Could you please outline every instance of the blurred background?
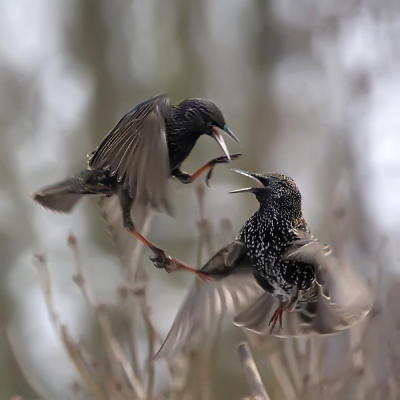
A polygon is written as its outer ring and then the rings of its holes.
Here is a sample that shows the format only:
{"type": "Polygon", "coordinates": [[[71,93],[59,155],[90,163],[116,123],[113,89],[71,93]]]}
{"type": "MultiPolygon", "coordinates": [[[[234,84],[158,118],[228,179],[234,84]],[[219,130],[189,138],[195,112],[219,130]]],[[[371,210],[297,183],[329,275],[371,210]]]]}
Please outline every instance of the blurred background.
{"type": "MultiPolygon", "coordinates": [[[[218,166],[204,198],[204,215],[200,214],[195,187],[173,182],[175,218],[157,214],[150,237],[170,253],[193,265],[197,265],[201,218],[207,218],[211,243],[202,255],[203,261],[233,236],[258,205],[252,195],[228,195],[227,191],[248,185],[248,181],[229,171],[233,167],[256,172],[277,171],[295,179],[303,195],[303,212],[313,233],[326,242],[341,243],[357,269],[379,289],[373,311],[357,332],[346,332],[326,341],[281,341],[268,337],[260,343],[253,339],[261,374],[271,399],[330,399],[331,393],[344,399],[399,399],[400,368],[398,291],[400,194],[400,2],[391,0],[168,0],[162,1],[146,0],[0,0],[0,183],[0,400],[19,395],[26,399],[126,398],[109,395],[107,391],[96,397],[86,384],[48,312],[33,254],[46,253],[53,288],[54,304],[61,324],[76,343],[85,342],[96,362],[108,353],[97,319],[73,280],[77,267],[66,240],[71,231],[76,235],[88,280],[98,301],[104,303],[115,334],[124,348],[125,322],[135,323],[137,352],[129,356],[140,364],[134,370],[146,369],[148,334],[141,319],[130,314],[118,295],[124,280],[118,255],[93,200],[84,202],[69,216],[47,212],[30,200],[29,193],[86,167],[86,156],[129,109],[152,95],[166,92],[175,104],[186,97],[204,97],[213,100],[223,112],[230,128],[240,138],[242,147],[226,138],[231,153],[244,152],[244,156],[232,165],[218,166]],[[300,375],[288,368],[288,358],[302,371],[300,375]]],[[[187,383],[170,398],[241,399],[249,392],[234,346],[245,334],[229,324],[224,327],[214,348],[213,363],[189,365],[187,383]]],[[[150,279],[146,293],[149,317],[160,336],[164,338],[192,280],[184,274],[168,275],[153,267],[145,250],[143,262],[150,279]]],[[[183,167],[190,173],[222,152],[213,140],[203,136],[183,167]]],[[[167,369],[161,360],[156,364],[154,388],[146,393],[149,399],[171,390],[167,369]]]]}

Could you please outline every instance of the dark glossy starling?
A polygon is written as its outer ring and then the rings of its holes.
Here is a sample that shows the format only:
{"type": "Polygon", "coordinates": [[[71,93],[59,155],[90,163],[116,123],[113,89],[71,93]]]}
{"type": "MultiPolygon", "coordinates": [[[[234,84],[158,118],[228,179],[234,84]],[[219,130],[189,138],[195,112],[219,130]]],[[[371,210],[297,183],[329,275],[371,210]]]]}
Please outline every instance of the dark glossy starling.
{"type": "Polygon", "coordinates": [[[171,212],[166,180],[171,176],[175,177],[183,183],[190,183],[208,169],[207,183],[216,164],[226,162],[240,155],[230,156],[220,132],[223,131],[238,143],[238,140],[226,125],[223,114],[213,102],[203,99],[187,99],[176,105],[171,105],[167,95],[159,95],[142,102],[125,115],[103,140],[94,152],[89,154],[88,166],[86,170],[61,182],[34,193],[34,200],[50,210],[67,213],[71,212],[74,207],[84,196],[91,195],[107,197],[117,195],[122,209],[124,226],[136,236],[150,246],[152,245],[136,231],[130,213],[131,209],[136,202],[144,206],[148,205],[155,209],[171,212]],[[201,135],[208,135],[214,138],[226,155],[210,161],[192,175],[181,171],[181,165],[188,156],[201,135]]]}
{"type": "Polygon", "coordinates": [[[259,174],[236,171],[255,180],[261,186],[235,190],[230,193],[249,192],[255,195],[261,207],[247,220],[235,241],[222,249],[199,270],[194,270],[189,266],[162,253],[156,253],[156,266],[166,268],[169,272],[180,269],[191,270],[206,281],[192,290],[183,305],[158,356],[170,356],[183,347],[192,347],[221,315],[228,314],[235,315],[235,324],[259,333],[271,332],[278,336],[297,336],[311,333],[331,334],[350,326],[368,313],[371,304],[369,289],[346,265],[340,265],[328,247],[319,243],[311,233],[302,214],[301,194],[294,181],[285,175],[275,173],[259,174]],[[278,328],[273,330],[278,322],[278,328]]]}

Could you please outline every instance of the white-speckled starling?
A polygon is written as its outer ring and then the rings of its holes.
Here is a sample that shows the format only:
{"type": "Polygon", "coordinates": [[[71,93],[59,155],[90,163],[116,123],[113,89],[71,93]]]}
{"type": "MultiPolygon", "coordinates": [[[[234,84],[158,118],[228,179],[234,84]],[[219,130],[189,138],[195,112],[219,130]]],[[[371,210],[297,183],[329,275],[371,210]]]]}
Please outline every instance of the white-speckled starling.
{"type": "Polygon", "coordinates": [[[54,211],[69,213],[80,200],[87,195],[108,196],[117,195],[122,209],[124,226],[147,245],[152,245],[136,231],[130,213],[135,202],[144,205],[149,205],[155,209],[165,209],[169,214],[171,210],[167,188],[167,178],[172,175],[184,183],[190,183],[208,169],[207,183],[215,165],[237,158],[239,154],[230,156],[220,132],[223,131],[237,142],[239,141],[226,125],[223,114],[213,102],[203,99],[187,99],[176,105],[171,105],[167,95],[159,95],[142,102],[125,115],[103,140],[94,152],[89,154],[88,166],[86,170],[61,182],[34,193],[34,200],[43,206],[54,211]],[[214,138],[226,155],[212,160],[192,175],[181,171],[181,165],[188,156],[201,135],[208,135],[214,138]]]}
{"type": "Polygon", "coordinates": [[[217,319],[218,315],[230,314],[235,316],[235,324],[259,333],[270,332],[278,336],[297,336],[311,333],[332,334],[348,327],[359,320],[368,313],[371,303],[369,289],[348,266],[338,264],[338,260],[327,247],[319,243],[311,233],[302,214],[301,194],[294,181],[285,175],[276,173],[256,174],[237,170],[237,172],[256,180],[261,186],[235,190],[230,193],[247,192],[255,194],[261,207],[248,219],[235,240],[217,253],[201,269],[197,270],[164,253],[156,253],[156,266],[165,268],[169,272],[180,269],[187,269],[199,275],[206,282],[193,288],[178,314],[167,338],[158,356],[171,356],[184,347],[193,347],[217,319]],[[280,326],[273,330],[277,322],[280,326]]]}

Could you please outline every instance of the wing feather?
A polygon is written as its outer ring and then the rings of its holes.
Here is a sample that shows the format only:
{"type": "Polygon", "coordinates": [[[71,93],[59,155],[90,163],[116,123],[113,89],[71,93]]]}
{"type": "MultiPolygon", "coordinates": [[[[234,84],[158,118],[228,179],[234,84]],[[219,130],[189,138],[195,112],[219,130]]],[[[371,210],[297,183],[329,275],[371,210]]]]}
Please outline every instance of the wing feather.
{"type": "MultiPolygon", "coordinates": [[[[299,302],[295,311],[283,313],[283,328],[279,330],[275,329],[272,334],[280,337],[299,336],[310,334],[333,334],[349,327],[363,318],[370,311],[372,303],[371,292],[361,276],[355,273],[345,261],[336,257],[328,246],[321,244],[310,234],[302,232],[297,240],[288,249],[284,257],[313,265],[316,271],[317,281],[313,289],[315,296],[307,301],[299,302]]],[[[270,331],[269,322],[272,315],[279,305],[279,300],[265,292],[256,302],[236,316],[234,324],[264,335],[270,331]]]]}
{"type": "Polygon", "coordinates": [[[165,95],[160,95],[151,98],[137,106],[123,117],[103,140],[98,147],[89,157],[88,167],[92,169],[102,169],[109,170],[112,175],[116,175],[118,180],[128,191],[130,196],[143,205],[149,204],[154,208],[158,209],[162,208],[171,214],[171,209],[168,192],[168,179],[170,172],[168,149],[166,134],[166,122],[171,119],[171,107],[169,98],[165,95]]]}
{"type": "Polygon", "coordinates": [[[199,343],[206,338],[211,329],[214,329],[216,325],[222,316],[233,316],[249,305],[259,296],[264,292],[255,280],[251,268],[246,267],[234,269],[231,274],[219,280],[205,282],[192,288],[184,302],[176,317],[164,343],[156,356],[157,358],[164,357],[168,358],[175,355],[182,350],[189,351],[198,347],[199,343]]]}
{"type": "Polygon", "coordinates": [[[214,328],[222,316],[227,315],[233,316],[246,307],[258,296],[263,292],[262,288],[257,284],[253,276],[253,271],[245,252],[246,248],[243,242],[239,238],[222,249],[213,257],[207,263],[200,272],[210,275],[213,280],[194,285],[177,314],[166,340],[157,354],[157,358],[164,357],[170,357],[182,350],[190,350],[197,347],[198,343],[206,338],[209,331],[214,328]]]}
{"type": "MultiPolygon", "coordinates": [[[[192,288],[177,315],[170,331],[156,357],[170,357],[183,350],[188,351],[195,349],[224,315],[234,316],[234,324],[261,334],[269,334],[270,329],[269,322],[274,312],[280,305],[280,301],[262,289],[254,277],[254,272],[246,254],[246,247],[240,236],[212,257],[201,270],[202,273],[210,275],[213,280],[204,282],[192,288]]],[[[369,288],[363,281],[350,267],[334,256],[328,247],[320,243],[310,234],[302,233],[283,257],[313,264],[317,273],[317,281],[311,291],[305,294],[294,311],[283,313],[283,328],[279,330],[275,329],[272,334],[279,337],[298,336],[313,334],[333,334],[349,327],[363,318],[371,309],[371,298],[369,288]]]]}

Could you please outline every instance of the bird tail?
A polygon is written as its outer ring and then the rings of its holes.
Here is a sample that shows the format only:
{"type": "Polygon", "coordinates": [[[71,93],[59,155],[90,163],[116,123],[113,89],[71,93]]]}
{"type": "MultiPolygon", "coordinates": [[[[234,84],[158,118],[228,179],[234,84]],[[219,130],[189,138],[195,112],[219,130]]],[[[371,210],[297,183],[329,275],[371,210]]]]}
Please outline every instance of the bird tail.
{"type": "Polygon", "coordinates": [[[86,170],[75,176],[72,176],[62,181],[47,187],[32,194],[34,200],[44,207],[53,211],[64,213],[70,213],[77,204],[84,196],[85,194],[89,194],[84,192],[82,183],[87,179],[87,175],[93,172],[86,170]]]}
{"type": "Polygon", "coordinates": [[[39,192],[38,192],[33,195],[34,200],[40,204],[44,207],[53,211],[63,213],[67,213],[71,212],[78,202],[82,199],[83,195],[78,194],[64,193],[51,193],[50,190],[44,190],[39,192]]]}
{"type": "Polygon", "coordinates": [[[283,315],[283,324],[279,329],[271,330],[270,320],[274,312],[280,304],[278,299],[265,292],[249,307],[236,316],[234,320],[235,325],[240,326],[257,333],[266,334],[271,331],[272,335],[280,337],[289,337],[302,336],[314,333],[322,335],[335,333],[350,326],[355,320],[359,319],[358,315],[353,318],[348,319],[342,315],[341,310],[320,293],[317,299],[311,300],[305,303],[299,303],[297,308],[291,312],[285,312],[283,315]]]}

